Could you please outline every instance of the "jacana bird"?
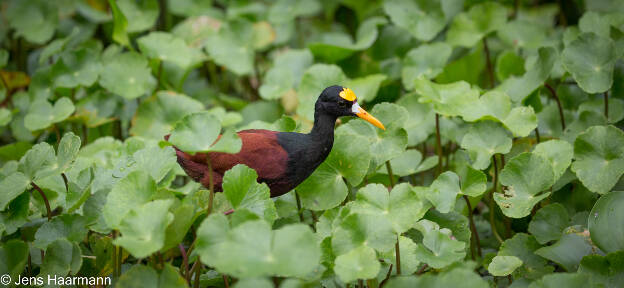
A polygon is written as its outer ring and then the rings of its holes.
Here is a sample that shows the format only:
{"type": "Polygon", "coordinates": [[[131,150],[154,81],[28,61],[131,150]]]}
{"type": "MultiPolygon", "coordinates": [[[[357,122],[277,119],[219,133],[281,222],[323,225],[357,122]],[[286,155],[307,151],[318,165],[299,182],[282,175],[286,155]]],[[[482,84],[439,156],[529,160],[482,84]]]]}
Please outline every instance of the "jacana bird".
{"type": "Polygon", "coordinates": [[[290,191],[310,176],[313,172],[326,158],[332,149],[334,138],[334,129],[337,118],[343,116],[357,116],[369,122],[375,126],[385,130],[382,123],[359,106],[355,94],[351,89],[338,86],[330,86],[323,90],[315,104],[314,123],[311,131],[307,134],[291,132],[281,132],[257,129],[244,130],[236,132],[242,141],[241,151],[235,154],[230,154],[217,152],[188,154],[176,148],[177,160],[179,164],[190,177],[208,188],[210,179],[208,161],[210,161],[212,172],[212,179],[215,191],[222,192],[222,181],[224,173],[237,164],[244,164],[256,171],[258,175],[258,181],[266,183],[270,189],[271,197],[277,197],[290,191]]]}

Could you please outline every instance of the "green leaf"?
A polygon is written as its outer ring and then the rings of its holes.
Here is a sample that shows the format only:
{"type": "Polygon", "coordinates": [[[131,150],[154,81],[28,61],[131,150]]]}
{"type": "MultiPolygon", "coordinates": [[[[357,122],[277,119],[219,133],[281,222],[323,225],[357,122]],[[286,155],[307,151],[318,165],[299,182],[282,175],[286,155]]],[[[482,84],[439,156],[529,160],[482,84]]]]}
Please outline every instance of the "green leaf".
{"type": "Polygon", "coordinates": [[[604,252],[609,253],[624,249],[624,228],[621,224],[624,217],[624,212],[621,208],[624,202],[624,192],[611,192],[600,197],[592,209],[588,221],[588,226],[592,242],[604,252]]]}
{"type": "Polygon", "coordinates": [[[492,156],[497,153],[504,154],[508,153],[511,149],[512,145],[512,140],[507,131],[497,123],[489,121],[482,122],[478,122],[471,126],[467,133],[463,138],[460,146],[468,151],[472,164],[475,169],[482,170],[488,167],[492,156]]]}
{"type": "Polygon", "coordinates": [[[36,180],[53,174],[57,167],[57,159],[54,154],[54,148],[45,142],[42,142],[33,146],[20,160],[19,165],[19,171],[24,173],[24,174],[29,180],[36,180]]]}
{"type": "Polygon", "coordinates": [[[0,181],[0,187],[3,187],[3,193],[0,193],[0,211],[4,211],[9,203],[23,193],[30,183],[30,180],[27,176],[20,172],[16,172],[9,175],[0,181]]]}
{"type": "Polygon", "coordinates": [[[467,217],[457,212],[453,211],[446,213],[442,213],[434,209],[430,209],[425,215],[424,219],[434,222],[440,226],[440,228],[445,228],[451,230],[454,238],[469,245],[471,236],[471,231],[469,227],[469,221],[467,217]]]}
{"type": "Polygon", "coordinates": [[[359,279],[368,279],[376,277],[380,269],[380,265],[376,255],[375,250],[365,245],[363,245],[335,258],[334,271],[341,281],[347,283],[359,279]]]}
{"type": "Polygon", "coordinates": [[[560,239],[565,228],[569,226],[570,221],[567,211],[564,206],[558,203],[552,203],[538,210],[529,224],[528,230],[537,240],[541,244],[545,244],[550,241],[560,239]]]}
{"type": "Polygon", "coordinates": [[[81,139],[77,136],[71,132],[69,132],[62,136],[58,146],[57,159],[58,166],[57,171],[59,173],[64,172],[69,169],[71,164],[73,163],[77,156],[81,145],[81,139]]]}
{"type": "Polygon", "coordinates": [[[488,271],[494,276],[506,276],[511,274],[515,270],[522,265],[522,261],[518,257],[512,256],[495,256],[490,263],[488,267],[488,271]]]}
{"type": "Polygon", "coordinates": [[[367,145],[352,145],[355,143],[365,143],[369,140],[365,136],[349,133],[345,130],[339,130],[335,132],[335,138],[332,150],[322,165],[327,165],[334,169],[338,174],[346,179],[353,186],[360,184],[368,171],[369,167],[369,163],[372,157],[370,149],[367,145]]]}
{"type": "Polygon", "coordinates": [[[592,246],[585,237],[573,233],[569,234],[566,233],[555,243],[551,246],[543,247],[535,251],[534,253],[545,258],[561,265],[566,270],[569,272],[575,272],[578,268],[581,259],[585,256],[593,253],[592,246]]]}
{"type": "MultiPolygon", "coordinates": [[[[421,263],[416,255],[416,251],[418,246],[410,237],[399,236],[399,248],[400,254],[401,270],[403,274],[408,275],[412,274],[418,270],[421,263]]],[[[384,259],[389,259],[396,267],[396,247],[391,251],[383,254],[384,259]]],[[[396,273],[395,266],[393,268],[396,273]]]]}
{"type": "Polygon", "coordinates": [[[119,8],[115,0],[108,0],[108,4],[110,5],[111,11],[113,15],[113,26],[112,39],[116,42],[124,46],[128,47],[132,47],[127,33],[127,29],[128,23],[127,19],[124,14],[119,8]]]}
{"type": "Polygon", "coordinates": [[[88,226],[87,218],[77,214],[65,214],[54,218],[52,221],[44,223],[37,231],[35,235],[35,241],[33,242],[33,246],[44,250],[53,242],[59,239],[65,239],[71,242],[79,242],[83,240],[87,234],[87,224],[88,226]]]}
{"type": "Polygon", "coordinates": [[[297,96],[299,101],[297,108],[297,114],[309,120],[314,120],[314,104],[321,92],[327,87],[333,85],[339,85],[346,82],[347,78],[340,67],[335,65],[321,64],[315,64],[308,68],[303,75],[297,92],[297,96]]]}
{"type": "Polygon", "coordinates": [[[462,81],[446,84],[438,84],[422,78],[415,79],[415,91],[422,96],[418,99],[422,103],[432,103],[435,111],[444,116],[455,116],[462,115],[465,108],[474,105],[479,99],[479,91],[471,87],[469,83],[462,81]]]}
{"type": "Polygon", "coordinates": [[[135,152],[132,156],[132,158],[136,164],[136,169],[147,172],[156,182],[160,182],[169,172],[177,166],[177,157],[174,149],[170,147],[165,147],[161,148],[157,147],[148,147],[135,152]]]}
{"type": "Polygon", "coordinates": [[[226,197],[231,204],[235,211],[242,209],[246,209],[257,215],[268,222],[273,223],[278,215],[274,204],[270,197],[270,191],[268,186],[264,183],[260,183],[256,182],[258,176],[256,171],[242,164],[233,167],[224,174],[223,179],[223,191],[226,197]]]}
{"type": "Polygon", "coordinates": [[[185,95],[167,91],[159,91],[155,97],[141,102],[138,109],[130,130],[131,134],[138,136],[160,140],[173,129],[175,124],[186,115],[203,110],[203,104],[196,100],[185,95]]]}
{"type": "Polygon", "coordinates": [[[578,288],[587,287],[588,283],[588,276],[586,275],[575,273],[556,273],[554,274],[546,275],[540,279],[531,283],[528,288],[552,288],[563,287],[578,288]]]}
{"type": "Polygon", "coordinates": [[[286,225],[279,229],[272,231],[268,223],[262,220],[254,220],[245,222],[235,227],[230,227],[227,218],[221,214],[212,214],[198,227],[196,250],[201,257],[202,261],[208,265],[215,267],[217,271],[239,278],[246,278],[273,275],[288,277],[298,276],[302,277],[313,271],[320,262],[320,250],[313,233],[307,225],[301,224],[286,225]]]}
{"type": "Polygon", "coordinates": [[[289,22],[300,16],[309,16],[313,15],[317,13],[322,9],[321,5],[319,1],[295,0],[278,0],[271,6],[268,12],[268,18],[270,22],[277,23],[282,23],[289,22]]]}
{"type": "Polygon", "coordinates": [[[155,0],[142,0],[138,1],[128,0],[116,0],[119,9],[127,20],[127,24],[126,31],[132,33],[147,30],[153,26],[158,18],[159,10],[159,3],[155,0]]]}
{"type": "Polygon", "coordinates": [[[10,27],[15,30],[15,38],[22,36],[28,41],[37,44],[43,44],[53,37],[55,31],[59,21],[58,16],[59,12],[54,2],[41,0],[35,1],[9,1],[7,7],[5,7],[6,19],[10,27]]]}
{"type": "Polygon", "coordinates": [[[191,16],[206,15],[210,15],[214,13],[214,9],[212,1],[200,0],[168,0],[167,5],[170,10],[172,14],[179,16],[191,16]]]}
{"type": "Polygon", "coordinates": [[[133,209],[125,215],[118,226],[122,236],[114,240],[113,243],[122,247],[136,258],[144,258],[161,249],[165,242],[165,231],[167,227],[173,220],[173,214],[167,211],[174,201],[171,198],[166,200],[155,200],[142,205],[133,209]]]}
{"type": "MultiPolygon", "coordinates": [[[[436,155],[430,157],[422,161],[422,155],[419,150],[413,149],[406,150],[400,155],[390,161],[391,166],[393,174],[397,176],[402,177],[407,176],[425,171],[430,169],[436,166],[438,159],[436,155]]],[[[388,174],[386,167],[382,165],[378,169],[377,173],[384,174],[388,174]]]]}
{"type": "Polygon", "coordinates": [[[397,0],[392,0],[388,1],[384,1],[383,7],[385,12],[391,19],[394,24],[407,30],[414,38],[423,41],[430,41],[445,27],[450,15],[445,11],[443,1],[419,1],[397,0]]]}
{"type": "Polygon", "coordinates": [[[333,208],[340,204],[344,200],[348,193],[348,189],[343,178],[352,186],[360,184],[369,169],[369,165],[371,158],[370,148],[366,145],[353,145],[353,143],[365,143],[369,140],[364,136],[355,134],[345,130],[337,130],[335,134],[335,138],[332,150],[324,162],[317,168],[313,174],[296,187],[297,192],[301,199],[303,207],[314,210],[323,210],[333,208]]]}
{"type": "Polygon", "coordinates": [[[336,40],[331,33],[324,34],[320,37],[326,36],[327,39],[321,39],[321,42],[317,42],[308,44],[308,47],[315,57],[328,62],[336,62],[346,58],[358,51],[364,50],[372,46],[376,39],[378,34],[377,26],[383,25],[387,23],[386,19],[382,17],[370,17],[360,24],[356,33],[357,41],[353,42],[349,37],[342,43],[344,41],[334,41],[336,40]]]}
{"type": "Polygon", "coordinates": [[[100,49],[95,49],[83,48],[74,51],[63,53],[57,62],[53,66],[51,72],[54,78],[54,86],[58,87],[73,88],[81,86],[88,87],[94,84],[98,78],[102,67],[99,57],[100,49]]]}
{"type": "Polygon", "coordinates": [[[295,188],[297,192],[301,197],[302,207],[312,210],[323,210],[330,209],[339,205],[345,199],[348,194],[348,189],[341,175],[332,167],[326,164],[322,164],[313,172],[314,173],[295,188]]]}
{"type": "Polygon", "coordinates": [[[182,69],[186,70],[199,63],[203,58],[200,51],[190,47],[185,43],[183,39],[176,37],[170,33],[162,32],[151,32],[151,33],[138,39],[137,41],[139,48],[144,55],[151,59],[157,59],[161,61],[170,62],[176,65],[182,69]]]}
{"type": "MultiPolygon", "coordinates": [[[[293,49],[277,55],[273,62],[273,66],[268,70],[263,79],[262,84],[259,88],[259,93],[262,98],[267,100],[278,99],[280,98],[289,91],[297,86],[306,69],[313,63],[313,56],[308,49],[300,50],[295,50],[293,49]]],[[[283,2],[293,3],[297,2],[313,2],[311,1],[279,1],[283,2]]]]}
{"type": "Polygon", "coordinates": [[[396,242],[396,235],[393,230],[392,224],[388,218],[382,217],[372,214],[353,213],[345,217],[341,223],[332,230],[332,250],[337,255],[342,255],[362,245],[365,245],[381,252],[390,251],[396,242]]]}
{"type": "Polygon", "coordinates": [[[503,81],[510,77],[515,76],[521,76],[526,72],[524,68],[525,59],[511,51],[503,51],[497,58],[495,68],[496,75],[499,81],[503,81]]]}
{"type": "Polygon", "coordinates": [[[423,243],[417,247],[416,254],[418,259],[432,267],[438,269],[443,268],[451,264],[464,258],[466,254],[465,249],[465,243],[451,238],[452,236],[450,229],[444,228],[440,229],[439,225],[428,220],[420,220],[414,227],[423,234],[423,243]]]}
{"type": "Polygon", "coordinates": [[[144,204],[151,200],[156,192],[156,184],[152,178],[145,171],[134,171],[116,183],[108,194],[106,202],[102,210],[102,214],[108,225],[112,228],[119,228],[123,220],[131,210],[144,204]]]}
{"type": "MultiPolygon", "coordinates": [[[[542,25],[528,19],[517,19],[507,23],[498,29],[497,36],[507,45],[516,49],[526,49],[529,51],[545,46],[551,46],[549,44],[552,40],[547,38],[547,34],[551,31],[542,25]]],[[[524,63],[523,59],[521,63],[524,63]]],[[[523,72],[519,73],[523,75],[523,72]]]]}
{"type": "MultiPolygon", "coordinates": [[[[616,98],[611,97],[608,101],[609,110],[608,121],[606,122],[613,124],[618,122],[624,119],[624,100],[616,98]]],[[[592,111],[599,114],[603,114],[605,105],[604,102],[604,98],[593,100],[588,101],[586,100],[579,105],[577,105],[579,114],[585,111],[592,111]]],[[[570,85],[561,85],[564,86],[572,86],[570,85]]]]}
{"type": "Polygon", "coordinates": [[[11,279],[17,279],[18,275],[23,272],[26,265],[28,261],[29,247],[26,243],[20,240],[16,239],[12,239],[5,242],[0,248],[0,273],[3,275],[9,275],[11,279]]]}
{"type": "Polygon", "coordinates": [[[77,243],[63,239],[59,239],[51,243],[46,250],[45,257],[41,266],[40,274],[38,274],[46,279],[48,277],[63,277],[69,274],[77,274],[79,271],[82,264],[81,250],[77,243]]]}
{"type": "Polygon", "coordinates": [[[495,31],[501,27],[506,23],[507,11],[504,6],[496,2],[486,2],[472,6],[467,12],[462,12],[455,17],[447,33],[447,41],[449,44],[467,47],[472,47],[485,36],[491,32],[495,31]]]}
{"type": "Polygon", "coordinates": [[[357,194],[357,200],[352,203],[351,210],[354,213],[371,214],[380,217],[385,217],[391,222],[393,228],[396,233],[403,233],[413,226],[415,222],[423,216],[431,206],[428,202],[415,192],[408,183],[401,183],[393,188],[390,192],[385,186],[378,184],[370,184],[360,189],[357,194]]]}
{"type": "Polygon", "coordinates": [[[518,77],[514,76],[510,77],[494,89],[504,92],[511,97],[512,101],[517,103],[522,101],[545,82],[549,77],[554,66],[557,56],[555,49],[548,47],[543,47],[538,49],[538,55],[529,60],[525,66],[527,72],[523,75],[518,77]]]}
{"type": "Polygon", "coordinates": [[[5,212],[0,212],[0,230],[3,229],[6,234],[11,234],[28,222],[28,215],[30,211],[30,197],[29,193],[22,193],[22,194],[9,203],[5,212]]]}
{"type": "Polygon", "coordinates": [[[111,92],[121,96],[127,99],[133,99],[144,95],[152,90],[156,83],[154,78],[151,74],[147,59],[143,56],[135,52],[127,52],[118,55],[108,61],[104,61],[99,82],[101,86],[111,92]]]}
{"type": "Polygon", "coordinates": [[[253,44],[253,27],[250,22],[238,20],[239,21],[229,22],[225,27],[221,27],[217,33],[208,35],[207,42],[211,45],[206,45],[205,49],[213,60],[218,64],[223,66],[238,76],[252,74],[254,70],[254,47],[250,46],[253,44]]]}
{"type": "Polygon", "coordinates": [[[533,206],[543,199],[550,195],[550,192],[540,193],[552,186],[555,182],[553,169],[549,162],[543,157],[537,154],[531,153],[522,153],[510,160],[505,166],[500,174],[500,183],[506,186],[504,193],[494,193],[494,199],[506,216],[514,218],[521,218],[529,215],[533,206]]]}
{"type": "Polygon", "coordinates": [[[573,146],[569,143],[565,141],[559,140],[552,140],[544,142],[537,145],[536,146],[532,153],[539,155],[543,157],[549,161],[552,166],[555,178],[555,181],[559,179],[571,164],[573,155],[573,146]]]}
{"type": "Polygon", "coordinates": [[[477,197],[482,195],[486,191],[487,185],[487,179],[484,173],[469,166],[466,166],[466,170],[464,174],[460,173],[461,185],[461,190],[462,194],[472,197],[477,197]]]}
{"type": "Polygon", "coordinates": [[[12,115],[11,111],[5,108],[0,108],[0,127],[5,126],[10,123],[12,119],[12,115]]]}
{"type": "Polygon", "coordinates": [[[624,262],[621,261],[624,259],[624,251],[620,251],[607,254],[606,256],[598,255],[589,255],[582,258],[579,268],[578,273],[583,274],[589,274],[594,285],[601,284],[605,287],[617,287],[618,283],[622,283],[624,280],[624,262]]]}
{"type": "Polygon", "coordinates": [[[45,99],[38,100],[32,103],[24,119],[24,124],[26,128],[32,131],[38,130],[46,128],[55,123],[61,122],[69,117],[75,110],[75,108],[72,102],[69,98],[63,97],[56,101],[53,106],[45,99]]]}
{"type": "Polygon", "coordinates": [[[220,123],[210,112],[197,112],[183,117],[176,125],[172,132],[168,141],[183,151],[193,154],[197,152],[203,152],[228,150],[227,152],[235,153],[239,151],[242,143],[236,134],[232,133],[226,137],[219,138],[221,129],[220,123]],[[220,141],[225,141],[225,143],[218,145],[220,141]],[[218,139],[217,145],[214,141],[218,139]]]}
{"type": "Polygon", "coordinates": [[[461,193],[458,175],[451,171],[447,171],[439,175],[431,185],[428,191],[425,195],[426,197],[436,209],[442,213],[448,213],[454,209],[457,195],[461,193]]]}
{"type": "Polygon", "coordinates": [[[516,136],[525,137],[529,135],[537,126],[537,117],[534,112],[532,107],[521,106],[511,109],[511,100],[507,94],[496,91],[490,91],[481,96],[476,103],[471,103],[470,106],[465,107],[462,116],[466,121],[489,120],[494,120],[500,122],[516,136]]]}
{"type": "Polygon", "coordinates": [[[402,62],[402,68],[401,72],[403,85],[409,90],[414,89],[414,81],[418,78],[422,77],[428,79],[434,78],[435,77],[442,72],[451,54],[452,50],[451,46],[443,42],[435,42],[431,44],[424,44],[410,50],[406,55],[402,62]]]}
{"type": "Polygon", "coordinates": [[[405,95],[396,102],[396,104],[406,108],[408,112],[408,119],[404,122],[404,127],[408,134],[408,146],[414,146],[426,140],[430,134],[434,132],[435,126],[435,112],[432,108],[432,104],[420,103],[416,94],[417,93],[410,93],[405,95]]]}
{"type": "Polygon", "coordinates": [[[116,287],[125,288],[155,287],[162,288],[168,287],[177,288],[187,287],[185,280],[179,274],[174,267],[167,263],[164,266],[162,270],[158,272],[151,267],[138,264],[133,266],[123,273],[116,284],[116,287]]]}
{"type": "Polygon", "coordinates": [[[571,73],[577,83],[585,92],[592,93],[601,93],[610,89],[613,83],[613,71],[616,59],[617,61],[615,44],[611,39],[600,36],[590,32],[581,34],[578,38],[567,45],[562,53],[562,63],[566,70],[571,73]]]}
{"type": "Polygon", "coordinates": [[[574,161],[571,166],[571,170],[576,174],[579,179],[590,191],[602,194],[606,193],[613,187],[624,172],[624,132],[618,128],[611,126],[594,126],[579,134],[574,143],[574,161]]]}
{"type": "Polygon", "coordinates": [[[515,270],[514,277],[524,277],[528,279],[537,279],[546,274],[552,273],[554,269],[552,266],[547,266],[547,260],[533,253],[534,251],[542,247],[540,246],[533,236],[523,233],[517,233],[511,238],[504,241],[499,250],[498,256],[514,256],[518,258],[523,262],[522,266],[515,270]]]}
{"type": "Polygon", "coordinates": [[[390,278],[390,279],[385,287],[391,288],[412,287],[424,287],[428,288],[441,287],[455,287],[478,288],[484,288],[489,287],[487,282],[478,274],[471,269],[461,267],[437,274],[426,273],[422,275],[415,275],[395,277],[390,278]]]}

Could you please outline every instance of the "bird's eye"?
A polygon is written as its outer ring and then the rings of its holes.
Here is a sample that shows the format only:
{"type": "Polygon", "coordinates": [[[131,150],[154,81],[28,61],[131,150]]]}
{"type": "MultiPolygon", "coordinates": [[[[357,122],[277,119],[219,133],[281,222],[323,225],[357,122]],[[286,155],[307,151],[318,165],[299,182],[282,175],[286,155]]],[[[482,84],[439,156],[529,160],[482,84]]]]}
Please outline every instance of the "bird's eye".
{"type": "Polygon", "coordinates": [[[348,104],[348,103],[344,101],[341,101],[338,103],[340,108],[347,108],[348,104]]]}

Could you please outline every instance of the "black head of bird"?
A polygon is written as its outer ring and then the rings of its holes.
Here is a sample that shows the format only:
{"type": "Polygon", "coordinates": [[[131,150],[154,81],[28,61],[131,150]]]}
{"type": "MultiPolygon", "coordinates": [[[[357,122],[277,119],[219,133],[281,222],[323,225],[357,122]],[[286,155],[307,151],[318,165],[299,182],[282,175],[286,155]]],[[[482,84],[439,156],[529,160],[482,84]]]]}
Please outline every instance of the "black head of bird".
{"type": "Polygon", "coordinates": [[[367,112],[358,104],[356,95],[351,89],[336,85],[325,88],[320,95],[315,105],[315,111],[317,112],[322,111],[337,117],[346,116],[357,116],[369,122],[377,127],[385,130],[385,128],[381,122],[367,112]]]}

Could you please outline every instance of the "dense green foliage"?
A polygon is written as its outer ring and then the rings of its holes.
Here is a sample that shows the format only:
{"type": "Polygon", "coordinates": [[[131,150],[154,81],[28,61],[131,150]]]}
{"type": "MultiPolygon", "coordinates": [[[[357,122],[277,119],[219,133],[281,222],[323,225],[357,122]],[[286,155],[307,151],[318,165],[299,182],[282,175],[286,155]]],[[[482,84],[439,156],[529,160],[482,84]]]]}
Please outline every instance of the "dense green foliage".
{"type": "Polygon", "coordinates": [[[352,287],[356,285],[372,287],[621,287],[624,283],[624,191],[624,105],[624,2],[619,0],[516,1],[448,0],[269,0],[265,1],[189,0],[1,0],[0,13],[0,273],[12,276],[110,276],[117,287],[352,287]],[[337,125],[333,150],[312,176],[288,194],[271,200],[268,185],[256,182],[257,172],[241,164],[224,175],[223,193],[214,193],[189,179],[177,164],[172,144],[189,153],[213,151],[236,153],[242,145],[235,131],[251,128],[306,132],[312,127],[314,101],[324,87],[337,84],[354,89],[360,104],[386,125],[383,131],[359,119],[341,119],[337,125]]]}

